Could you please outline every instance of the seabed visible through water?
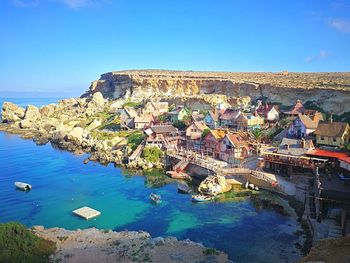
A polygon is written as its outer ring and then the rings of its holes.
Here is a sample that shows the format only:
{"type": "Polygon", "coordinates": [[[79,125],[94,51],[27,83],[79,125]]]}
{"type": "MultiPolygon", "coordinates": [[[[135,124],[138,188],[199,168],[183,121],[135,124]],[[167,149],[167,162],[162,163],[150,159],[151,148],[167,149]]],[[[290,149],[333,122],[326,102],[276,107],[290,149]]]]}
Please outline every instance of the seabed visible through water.
{"type": "MultiPolygon", "coordinates": [[[[195,204],[191,202],[191,196],[177,193],[176,182],[158,171],[146,173],[145,176],[134,175],[133,171],[125,171],[112,165],[104,166],[95,163],[83,164],[84,156],[76,156],[71,153],[53,148],[50,144],[43,146],[37,146],[30,140],[24,140],[16,135],[10,135],[0,132],[0,156],[1,160],[0,179],[0,222],[18,221],[28,226],[41,225],[48,227],[61,227],[74,230],[95,227],[102,229],[125,230],[145,230],[153,236],[174,236],[180,239],[188,238],[196,242],[225,251],[234,262],[294,262],[301,257],[299,247],[306,236],[295,218],[270,207],[263,206],[252,199],[233,192],[228,193],[215,202],[195,204]],[[101,212],[99,217],[89,220],[85,220],[73,215],[71,211],[84,206],[89,206],[101,212]],[[32,185],[33,189],[28,192],[15,191],[14,181],[23,181],[32,185]],[[162,203],[158,205],[152,204],[147,196],[152,192],[162,195],[162,203]]],[[[46,104],[52,101],[36,100],[36,104],[46,104]]]]}

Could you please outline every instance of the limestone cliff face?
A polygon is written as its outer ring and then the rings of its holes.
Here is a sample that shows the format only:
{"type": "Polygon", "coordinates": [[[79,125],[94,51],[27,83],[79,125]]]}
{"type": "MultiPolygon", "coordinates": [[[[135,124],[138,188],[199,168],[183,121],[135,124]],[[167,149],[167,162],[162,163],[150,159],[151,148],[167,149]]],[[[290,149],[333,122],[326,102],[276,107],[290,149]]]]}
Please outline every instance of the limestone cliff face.
{"type": "Polygon", "coordinates": [[[287,74],[269,73],[240,73],[173,71],[151,70],[143,70],[141,71],[123,71],[111,72],[103,74],[100,79],[93,82],[87,92],[81,96],[86,97],[98,91],[102,93],[104,97],[112,99],[129,97],[142,99],[156,96],[171,98],[185,96],[196,96],[206,94],[219,94],[228,96],[230,98],[249,96],[253,99],[262,95],[267,97],[273,102],[277,102],[287,105],[293,105],[298,98],[304,101],[314,101],[320,106],[328,111],[332,111],[337,114],[350,110],[350,73],[291,73],[287,74]]]}

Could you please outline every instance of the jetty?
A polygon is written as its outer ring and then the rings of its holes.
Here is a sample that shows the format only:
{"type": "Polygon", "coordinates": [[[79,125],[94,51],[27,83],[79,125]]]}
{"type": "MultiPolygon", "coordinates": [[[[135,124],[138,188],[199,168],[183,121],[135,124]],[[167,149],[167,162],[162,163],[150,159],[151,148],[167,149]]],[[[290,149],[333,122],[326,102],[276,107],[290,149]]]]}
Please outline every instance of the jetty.
{"type": "Polygon", "coordinates": [[[98,216],[102,213],[98,211],[89,207],[85,206],[84,207],[74,210],[72,213],[87,220],[98,216]]]}
{"type": "Polygon", "coordinates": [[[230,178],[229,183],[234,177],[234,181],[243,184],[248,181],[261,188],[280,193],[286,195],[294,196],[296,193],[296,188],[294,184],[284,179],[280,176],[273,174],[251,169],[246,167],[228,167],[226,162],[220,161],[214,159],[209,157],[205,157],[195,152],[187,150],[181,150],[177,151],[171,150],[166,151],[167,156],[180,160],[175,166],[178,167],[184,167],[179,164],[191,164],[199,166],[212,172],[217,175],[223,176],[226,178],[230,178]]]}

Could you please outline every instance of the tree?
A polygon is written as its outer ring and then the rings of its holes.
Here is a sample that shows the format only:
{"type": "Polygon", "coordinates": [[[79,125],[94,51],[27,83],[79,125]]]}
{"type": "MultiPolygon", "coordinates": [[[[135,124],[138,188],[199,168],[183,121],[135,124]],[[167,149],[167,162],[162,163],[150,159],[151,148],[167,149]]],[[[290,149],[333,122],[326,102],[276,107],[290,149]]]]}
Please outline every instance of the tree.
{"type": "Polygon", "coordinates": [[[162,123],[169,121],[169,116],[166,114],[161,114],[163,115],[159,115],[157,118],[158,121],[162,123]]]}
{"type": "Polygon", "coordinates": [[[201,137],[204,138],[210,131],[210,129],[205,129],[202,133],[201,137]]]}
{"type": "Polygon", "coordinates": [[[163,152],[156,146],[147,146],[143,149],[142,153],[142,157],[147,161],[152,163],[156,163],[160,161],[161,157],[163,156],[163,152]]]}
{"type": "Polygon", "coordinates": [[[262,137],[263,137],[263,133],[261,129],[260,128],[256,128],[251,131],[251,132],[255,139],[256,139],[259,143],[262,137]]]}
{"type": "Polygon", "coordinates": [[[343,147],[342,148],[342,149],[350,154],[350,143],[344,143],[343,147]]]}

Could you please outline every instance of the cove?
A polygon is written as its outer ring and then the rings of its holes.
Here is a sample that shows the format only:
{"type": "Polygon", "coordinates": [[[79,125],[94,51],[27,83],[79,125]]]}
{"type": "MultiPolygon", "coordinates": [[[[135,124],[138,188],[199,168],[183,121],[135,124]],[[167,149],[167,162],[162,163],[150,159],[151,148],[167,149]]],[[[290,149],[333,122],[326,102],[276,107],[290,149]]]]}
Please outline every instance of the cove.
{"type": "MultiPolygon", "coordinates": [[[[71,153],[57,149],[48,144],[44,146],[37,146],[30,140],[24,140],[16,135],[10,135],[0,132],[0,222],[18,221],[28,226],[41,225],[48,227],[61,227],[72,230],[92,227],[117,230],[145,230],[153,236],[174,236],[180,239],[188,239],[225,251],[234,262],[294,262],[301,257],[295,246],[300,237],[295,232],[300,229],[296,220],[286,215],[280,214],[272,209],[257,208],[250,199],[235,201],[194,204],[190,201],[190,196],[177,193],[176,182],[167,178],[161,173],[150,173],[146,176],[140,176],[130,171],[124,171],[111,165],[105,167],[95,163],[83,164],[84,156],[76,156],[71,153]],[[101,216],[87,222],[71,214],[72,210],[86,205],[101,211],[101,216]],[[28,192],[15,191],[14,181],[22,181],[30,183],[34,188],[28,192]],[[147,198],[152,191],[161,195],[163,200],[162,205],[153,205],[147,198]]],[[[36,105],[45,104],[52,101],[35,101],[36,105]]]]}

